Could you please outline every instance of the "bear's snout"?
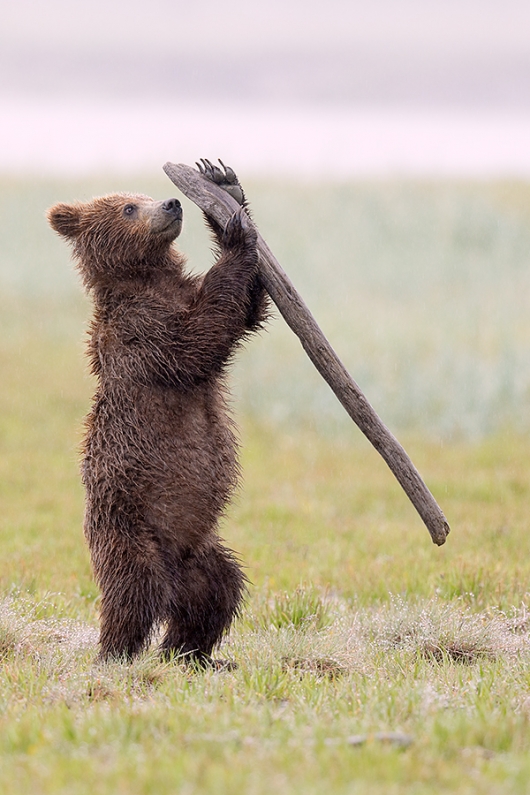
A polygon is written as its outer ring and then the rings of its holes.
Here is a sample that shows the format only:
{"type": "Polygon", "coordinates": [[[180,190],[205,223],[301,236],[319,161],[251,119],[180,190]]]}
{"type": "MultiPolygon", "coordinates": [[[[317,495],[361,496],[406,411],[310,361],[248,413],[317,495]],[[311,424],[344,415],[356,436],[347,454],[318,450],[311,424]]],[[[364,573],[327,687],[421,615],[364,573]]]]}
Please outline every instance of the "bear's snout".
{"type": "Polygon", "coordinates": [[[176,197],[161,201],[146,204],[143,211],[150,220],[151,231],[156,234],[160,234],[166,239],[172,240],[179,235],[182,227],[183,213],[181,203],[176,197]]]}
{"type": "Polygon", "coordinates": [[[178,218],[182,217],[182,208],[181,204],[179,200],[175,198],[171,198],[162,202],[161,208],[165,212],[178,218]]]}

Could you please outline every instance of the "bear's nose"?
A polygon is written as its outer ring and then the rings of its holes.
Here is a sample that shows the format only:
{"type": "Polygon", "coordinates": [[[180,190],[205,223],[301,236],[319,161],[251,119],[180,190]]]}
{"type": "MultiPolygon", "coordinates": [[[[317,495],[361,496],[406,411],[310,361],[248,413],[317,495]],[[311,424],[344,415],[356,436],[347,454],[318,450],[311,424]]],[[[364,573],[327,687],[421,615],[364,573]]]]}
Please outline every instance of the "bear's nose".
{"type": "Polygon", "coordinates": [[[175,198],[171,198],[166,200],[162,203],[162,209],[167,213],[176,215],[180,212],[181,208],[181,204],[179,200],[175,198]]]}

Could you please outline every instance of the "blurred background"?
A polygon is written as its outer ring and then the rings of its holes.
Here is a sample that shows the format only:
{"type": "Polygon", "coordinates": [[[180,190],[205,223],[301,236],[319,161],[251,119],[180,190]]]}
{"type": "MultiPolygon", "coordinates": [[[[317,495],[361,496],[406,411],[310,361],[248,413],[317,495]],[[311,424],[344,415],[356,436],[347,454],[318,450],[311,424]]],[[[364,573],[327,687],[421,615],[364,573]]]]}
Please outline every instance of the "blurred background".
{"type": "MultiPolygon", "coordinates": [[[[52,368],[58,349],[70,368],[80,354],[83,323],[89,312],[65,247],[45,225],[45,209],[54,202],[124,189],[164,197],[176,192],[160,169],[167,160],[192,163],[199,157],[221,158],[235,167],[247,189],[259,228],[347,366],[383,418],[395,431],[428,435],[437,439],[474,438],[508,429],[527,430],[530,419],[530,186],[530,5],[522,0],[396,0],[305,2],[301,0],[152,1],[93,0],[89,3],[19,0],[16,4],[0,0],[0,225],[0,299],[4,346],[20,369],[40,344],[38,359],[52,368]]],[[[329,433],[352,433],[350,423],[281,320],[242,354],[235,377],[239,411],[263,424],[288,430],[301,423],[329,433]]],[[[211,259],[199,211],[185,204],[185,229],[179,243],[194,268],[203,269],[211,259]]],[[[85,379],[83,401],[92,389],[85,379]]]]}

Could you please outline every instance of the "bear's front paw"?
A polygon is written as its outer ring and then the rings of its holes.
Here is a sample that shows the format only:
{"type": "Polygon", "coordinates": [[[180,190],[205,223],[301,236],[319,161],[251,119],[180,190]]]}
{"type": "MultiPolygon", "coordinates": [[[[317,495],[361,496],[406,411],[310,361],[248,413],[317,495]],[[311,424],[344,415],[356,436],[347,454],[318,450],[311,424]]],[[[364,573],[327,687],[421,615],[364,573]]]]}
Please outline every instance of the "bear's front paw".
{"type": "Polygon", "coordinates": [[[196,163],[197,167],[203,176],[221,187],[241,205],[244,206],[246,202],[244,191],[234,171],[231,167],[227,166],[219,159],[222,169],[213,164],[207,159],[201,158],[201,161],[196,163]]]}
{"type": "Polygon", "coordinates": [[[226,248],[238,248],[251,246],[255,246],[257,238],[257,234],[253,225],[243,207],[240,207],[230,218],[227,223],[223,233],[222,245],[226,248]]]}

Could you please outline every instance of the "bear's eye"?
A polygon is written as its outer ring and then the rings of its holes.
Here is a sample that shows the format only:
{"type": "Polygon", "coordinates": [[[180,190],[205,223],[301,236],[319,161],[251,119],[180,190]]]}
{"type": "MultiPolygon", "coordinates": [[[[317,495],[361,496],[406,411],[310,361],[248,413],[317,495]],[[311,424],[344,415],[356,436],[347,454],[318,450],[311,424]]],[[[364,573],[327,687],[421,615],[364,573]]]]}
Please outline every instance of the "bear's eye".
{"type": "Polygon", "coordinates": [[[128,204],[123,208],[123,213],[126,217],[130,217],[134,216],[137,210],[137,207],[133,204],[128,204]]]}

